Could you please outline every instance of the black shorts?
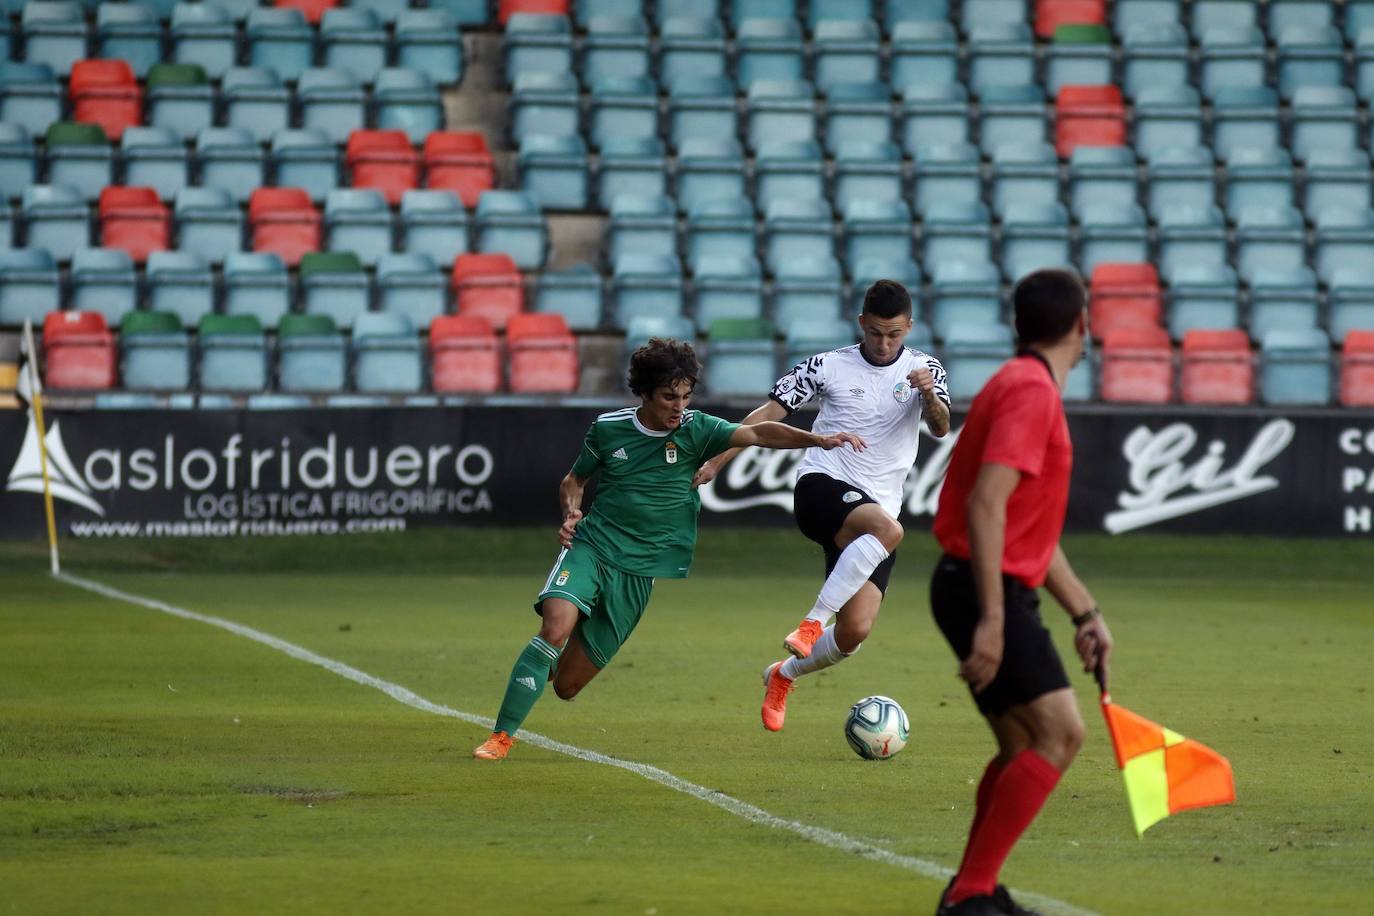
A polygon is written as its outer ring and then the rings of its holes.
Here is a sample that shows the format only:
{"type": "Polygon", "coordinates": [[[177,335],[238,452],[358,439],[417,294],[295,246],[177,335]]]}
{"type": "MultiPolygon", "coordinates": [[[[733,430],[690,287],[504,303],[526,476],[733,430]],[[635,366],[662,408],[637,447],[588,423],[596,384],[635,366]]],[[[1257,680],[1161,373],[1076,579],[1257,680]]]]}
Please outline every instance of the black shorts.
{"type": "MultiPolygon", "coordinates": [[[[1011,707],[1027,703],[1049,692],[1069,686],[1069,681],[1060,657],[1040,617],[1037,591],[1004,574],[1004,644],[1002,660],[994,680],[981,692],[973,695],[977,707],[985,716],[1001,714],[1011,707]]],[[[971,567],[968,561],[943,554],[937,563],[931,580],[930,599],[934,619],[961,662],[969,655],[975,628],[981,614],[971,567]]]]}
{"type": "MultiPolygon", "coordinates": [[[[794,492],[794,515],[798,527],[805,536],[820,545],[824,550],[827,578],[833,570],[841,553],[834,540],[850,512],[865,504],[877,504],[873,498],[859,488],[821,473],[809,473],[798,479],[794,492]]],[[[876,567],[869,579],[884,596],[895,562],[895,551],[876,567]]]]}

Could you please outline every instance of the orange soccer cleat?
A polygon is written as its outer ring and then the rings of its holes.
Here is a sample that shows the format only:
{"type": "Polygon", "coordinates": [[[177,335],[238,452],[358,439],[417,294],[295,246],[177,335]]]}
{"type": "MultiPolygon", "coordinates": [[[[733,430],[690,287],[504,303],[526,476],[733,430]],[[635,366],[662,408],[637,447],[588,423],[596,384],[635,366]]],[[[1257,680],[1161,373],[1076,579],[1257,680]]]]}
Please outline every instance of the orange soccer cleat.
{"type": "Polygon", "coordinates": [[[802,621],[797,628],[787,635],[783,642],[783,648],[797,658],[805,658],[809,656],[815,643],[824,630],[822,626],[818,621],[808,618],[802,621]]]}
{"type": "Polygon", "coordinates": [[[761,709],[761,714],[764,727],[770,731],[780,731],[783,727],[785,718],[787,697],[794,685],[794,681],[783,676],[780,672],[783,661],[772,663],[765,671],[763,677],[766,690],[761,709]]]}
{"type": "Polygon", "coordinates": [[[515,740],[502,730],[493,733],[485,742],[474,750],[472,756],[480,760],[500,760],[506,757],[515,740]]]}

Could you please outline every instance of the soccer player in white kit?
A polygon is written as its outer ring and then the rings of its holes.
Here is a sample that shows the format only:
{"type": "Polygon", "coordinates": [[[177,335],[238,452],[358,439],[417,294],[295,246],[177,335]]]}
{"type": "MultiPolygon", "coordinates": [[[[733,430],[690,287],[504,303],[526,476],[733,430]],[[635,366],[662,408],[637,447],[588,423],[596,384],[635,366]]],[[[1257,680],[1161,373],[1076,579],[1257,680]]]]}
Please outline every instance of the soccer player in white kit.
{"type": "MultiPolygon", "coordinates": [[[[769,665],[764,674],[765,694],[761,712],[764,727],[773,732],[783,728],[787,698],[797,678],[833,666],[858,650],[876,620],[903,531],[898,519],[906,477],[917,456],[921,419],[935,437],[943,437],[950,428],[949,398],[944,369],[933,356],[903,345],[912,327],[912,304],[908,291],[895,281],[879,280],[867,291],[859,320],[862,342],[807,358],[775,383],[766,402],[743,419],[743,425],[781,419],[813,399],[821,401],[814,431],[846,429],[866,439],[866,451],[808,449],[797,470],[793,515],[800,530],[824,549],[827,577],[811,610],[783,642],[792,657],[769,665]]],[[[726,451],[701,467],[694,484],[710,481],[740,449],[726,451]]]]}

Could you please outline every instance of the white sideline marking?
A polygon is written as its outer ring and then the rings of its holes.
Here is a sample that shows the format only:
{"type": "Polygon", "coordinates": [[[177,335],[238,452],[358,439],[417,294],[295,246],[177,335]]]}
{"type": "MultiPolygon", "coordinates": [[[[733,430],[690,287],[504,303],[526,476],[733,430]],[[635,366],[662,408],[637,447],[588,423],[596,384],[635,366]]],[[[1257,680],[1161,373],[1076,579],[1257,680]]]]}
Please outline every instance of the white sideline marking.
{"type": "MultiPolygon", "coordinates": [[[[570,745],[542,735],[521,730],[521,742],[590,762],[619,768],[705,802],[760,826],[791,832],[821,845],[910,871],[939,881],[952,876],[953,870],[928,860],[898,854],[835,831],[779,817],[748,803],[688,781],[656,767],[609,756],[570,745]]],[[[494,726],[494,720],[432,702],[406,688],[248,626],[224,618],[202,614],[121,590],[62,571],[55,579],[114,600],[133,604],[181,618],[214,626],[272,648],[364,686],[375,688],[401,703],[424,712],[454,718],[489,729],[494,726]]],[[[1081,909],[1066,902],[1031,892],[1015,891],[1026,903],[1061,916],[1099,916],[1092,911],[1081,909]]]]}

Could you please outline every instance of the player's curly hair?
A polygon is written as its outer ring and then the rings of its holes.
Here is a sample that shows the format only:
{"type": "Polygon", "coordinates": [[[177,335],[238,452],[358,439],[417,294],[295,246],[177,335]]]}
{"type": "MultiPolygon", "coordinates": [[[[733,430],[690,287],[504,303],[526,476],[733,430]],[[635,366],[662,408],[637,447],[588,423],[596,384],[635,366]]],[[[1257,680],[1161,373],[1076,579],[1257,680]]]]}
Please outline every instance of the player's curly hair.
{"type": "Polygon", "coordinates": [[[648,397],[659,387],[669,387],[679,380],[684,380],[694,389],[701,371],[701,364],[691,344],[675,339],[654,337],[636,350],[631,357],[627,380],[630,391],[639,397],[648,397]]]}

